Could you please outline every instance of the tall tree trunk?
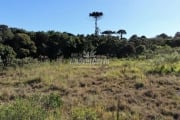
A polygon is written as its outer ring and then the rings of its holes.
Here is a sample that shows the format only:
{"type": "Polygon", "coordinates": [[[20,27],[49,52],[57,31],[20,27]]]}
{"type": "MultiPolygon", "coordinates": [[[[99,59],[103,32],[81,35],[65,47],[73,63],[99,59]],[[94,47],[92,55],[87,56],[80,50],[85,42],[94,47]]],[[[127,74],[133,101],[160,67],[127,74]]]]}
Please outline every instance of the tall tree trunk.
{"type": "Polygon", "coordinates": [[[95,19],[95,35],[98,35],[98,31],[97,22],[97,16],[95,19]]]}
{"type": "Polygon", "coordinates": [[[121,41],[123,37],[123,36],[122,32],[120,35],[121,41]]]}

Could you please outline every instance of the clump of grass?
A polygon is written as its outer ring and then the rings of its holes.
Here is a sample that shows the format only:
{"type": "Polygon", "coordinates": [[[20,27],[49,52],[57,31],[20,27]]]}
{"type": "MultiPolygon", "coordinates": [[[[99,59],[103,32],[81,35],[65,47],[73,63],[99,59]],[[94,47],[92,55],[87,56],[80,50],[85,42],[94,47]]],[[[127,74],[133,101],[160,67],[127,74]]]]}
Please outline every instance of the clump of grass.
{"type": "Polygon", "coordinates": [[[77,107],[73,109],[72,112],[72,120],[98,120],[98,118],[96,112],[96,111],[91,108],[83,107],[77,107]]]}
{"type": "Polygon", "coordinates": [[[178,66],[176,66],[172,64],[162,64],[157,66],[156,66],[147,72],[150,72],[148,73],[161,74],[161,75],[164,74],[178,74],[180,72],[178,66]]]}
{"type": "Polygon", "coordinates": [[[141,114],[135,113],[131,113],[127,111],[128,112],[124,111],[126,112],[120,112],[119,116],[120,116],[118,120],[138,120],[142,119],[140,115],[141,114]]]}
{"type": "Polygon", "coordinates": [[[4,88],[4,89],[0,91],[0,100],[3,101],[9,101],[15,99],[16,94],[13,89],[9,88],[4,88]]]}
{"type": "Polygon", "coordinates": [[[119,60],[119,62],[117,61],[113,61],[112,66],[111,63],[108,67],[108,69],[106,69],[105,73],[102,74],[102,77],[104,77],[108,79],[130,79],[134,80],[139,79],[144,79],[145,77],[143,69],[139,67],[137,67],[136,62],[137,61],[123,61],[119,60]]]}
{"type": "Polygon", "coordinates": [[[115,79],[122,78],[123,75],[122,74],[118,69],[112,69],[107,71],[106,70],[106,74],[105,72],[102,76],[108,79],[115,79]]]}
{"type": "Polygon", "coordinates": [[[25,99],[21,98],[17,98],[14,102],[2,105],[1,107],[0,105],[0,120],[44,120],[50,116],[54,118],[52,119],[58,119],[60,118],[60,114],[57,108],[59,108],[62,106],[62,102],[61,97],[55,94],[51,94],[47,96],[41,96],[37,95],[30,97],[29,97],[25,99]]]}
{"type": "Polygon", "coordinates": [[[61,99],[62,98],[58,95],[54,94],[51,93],[49,96],[45,96],[42,98],[41,99],[41,103],[43,106],[44,107],[49,110],[54,110],[52,109],[60,108],[62,106],[63,102],[61,99]]]}
{"type": "Polygon", "coordinates": [[[44,120],[47,116],[47,115],[44,109],[40,108],[42,107],[28,100],[18,99],[14,102],[14,103],[1,106],[0,109],[0,120],[44,120]]]}

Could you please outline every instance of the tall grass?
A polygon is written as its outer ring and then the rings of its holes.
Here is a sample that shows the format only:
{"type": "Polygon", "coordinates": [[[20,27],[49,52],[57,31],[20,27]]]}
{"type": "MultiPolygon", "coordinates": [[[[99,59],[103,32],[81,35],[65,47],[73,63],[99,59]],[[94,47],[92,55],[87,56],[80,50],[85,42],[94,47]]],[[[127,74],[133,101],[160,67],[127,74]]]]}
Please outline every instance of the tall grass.
{"type": "Polygon", "coordinates": [[[36,95],[28,98],[22,99],[24,98],[17,98],[14,102],[2,105],[1,107],[0,105],[0,120],[44,120],[50,116],[52,116],[54,120],[55,119],[60,119],[60,112],[57,108],[61,109],[59,108],[62,106],[62,102],[61,98],[57,95],[53,94],[49,94],[51,95],[45,96],[36,95]]]}
{"type": "Polygon", "coordinates": [[[173,119],[173,117],[178,118],[179,90],[179,78],[180,68],[179,55],[175,53],[172,55],[160,55],[150,59],[134,59],[130,58],[126,59],[111,59],[109,64],[103,65],[77,64],[73,64],[58,62],[42,62],[13,67],[0,72],[0,86],[5,90],[0,92],[0,100],[4,100],[1,98],[6,98],[3,105],[0,105],[0,120],[57,120],[61,119],[68,120],[86,120],[84,119],[95,120],[99,119],[102,120],[118,120],[125,120],[130,119],[134,120],[147,119],[173,119]],[[20,95],[19,91],[23,91],[25,95],[20,95]],[[14,98],[14,97],[21,96],[21,98],[14,99],[14,98]],[[38,93],[42,94],[44,95],[32,95],[38,93]],[[119,100],[117,106],[117,95],[119,100]],[[57,94],[49,94],[51,93],[59,93],[57,94]],[[168,108],[168,115],[166,111],[168,108]],[[58,95],[62,95],[62,98],[58,95]],[[13,99],[11,99],[12,95],[13,99]]]}

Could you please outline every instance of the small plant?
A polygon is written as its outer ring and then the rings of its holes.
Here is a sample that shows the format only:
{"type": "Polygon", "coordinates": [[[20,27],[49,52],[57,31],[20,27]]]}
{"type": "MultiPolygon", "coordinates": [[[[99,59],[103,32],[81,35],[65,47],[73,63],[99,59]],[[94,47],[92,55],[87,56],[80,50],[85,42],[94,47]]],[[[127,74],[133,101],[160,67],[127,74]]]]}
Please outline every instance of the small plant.
{"type": "Polygon", "coordinates": [[[63,103],[60,96],[56,94],[51,93],[49,96],[45,96],[41,98],[41,101],[43,105],[46,109],[50,110],[54,109],[59,108],[61,107],[63,103]]]}
{"type": "Polygon", "coordinates": [[[80,107],[76,107],[78,108],[74,108],[72,111],[72,120],[98,120],[96,112],[92,109],[90,108],[80,107]]]}

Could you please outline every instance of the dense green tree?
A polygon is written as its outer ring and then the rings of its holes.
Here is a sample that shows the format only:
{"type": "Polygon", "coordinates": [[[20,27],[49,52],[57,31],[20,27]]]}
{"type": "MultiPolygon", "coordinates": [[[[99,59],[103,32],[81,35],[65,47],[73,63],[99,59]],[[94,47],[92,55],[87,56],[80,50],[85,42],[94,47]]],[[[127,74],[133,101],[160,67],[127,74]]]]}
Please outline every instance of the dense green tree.
{"type": "Polygon", "coordinates": [[[21,33],[26,33],[27,34],[29,32],[23,29],[17,28],[10,28],[11,30],[14,34],[21,33]]]}
{"type": "Polygon", "coordinates": [[[170,38],[167,34],[163,33],[161,33],[161,34],[156,36],[156,38],[163,39],[169,39],[170,38]]]}
{"type": "Polygon", "coordinates": [[[85,39],[84,35],[76,35],[78,36],[74,38],[75,40],[76,46],[75,51],[72,52],[74,53],[83,54],[84,50],[85,52],[85,46],[86,48],[85,43],[86,39],[85,39]]]}
{"type": "Polygon", "coordinates": [[[117,56],[117,52],[119,48],[120,42],[118,38],[113,36],[101,36],[101,40],[99,46],[97,46],[96,50],[96,54],[107,55],[107,56],[116,57],[117,56]]]}
{"type": "Polygon", "coordinates": [[[174,38],[180,38],[180,32],[176,32],[174,36],[174,38]]]}
{"type": "Polygon", "coordinates": [[[48,48],[48,42],[49,38],[48,33],[42,32],[36,32],[34,36],[31,37],[33,41],[34,41],[37,48],[37,52],[36,54],[37,58],[39,56],[47,56],[48,48]]]}
{"type": "Polygon", "coordinates": [[[106,43],[107,47],[108,47],[106,51],[108,52],[108,56],[112,57],[116,57],[117,55],[117,50],[119,47],[120,41],[114,37],[110,37],[107,41],[106,43]]]}
{"type": "Polygon", "coordinates": [[[143,53],[146,49],[145,45],[140,45],[136,47],[136,53],[139,54],[143,53]]]}
{"type": "Polygon", "coordinates": [[[62,51],[61,48],[62,50],[61,46],[62,42],[61,43],[62,39],[60,33],[56,32],[51,32],[53,31],[49,32],[49,39],[47,44],[47,46],[48,44],[47,55],[50,59],[51,60],[56,59],[60,56],[62,55],[62,51]]]}
{"type": "Polygon", "coordinates": [[[11,32],[11,28],[10,30],[7,25],[0,25],[0,43],[4,43],[9,40],[13,39],[14,35],[12,31],[11,32]]]}
{"type": "Polygon", "coordinates": [[[98,47],[100,43],[100,38],[99,40],[100,36],[92,35],[87,35],[85,38],[84,46],[85,44],[84,48],[84,52],[89,53],[89,55],[92,54],[96,52],[96,48],[98,47]]]}
{"type": "Polygon", "coordinates": [[[126,44],[120,47],[118,51],[118,57],[129,57],[135,55],[136,51],[135,46],[133,44],[127,43],[126,44]]]}
{"type": "Polygon", "coordinates": [[[139,38],[135,33],[134,35],[132,35],[129,39],[129,41],[136,40],[139,38]]]}
{"type": "Polygon", "coordinates": [[[107,55],[108,53],[107,48],[108,50],[108,45],[106,44],[108,40],[109,39],[107,38],[111,36],[102,36],[100,38],[99,45],[97,46],[95,52],[96,50],[96,54],[103,55],[107,55]]]}
{"type": "Polygon", "coordinates": [[[18,59],[19,58],[22,58],[32,56],[36,53],[36,49],[37,49],[34,42],[33,42],[27,34],[23,33],[17,33],[13,39],[9,41],[9,45],[14,49],[17,54],[18,59]]]}
{"type": "Polygon", "coordinates": [[[61,50],[63,54],[63,55],[65,58],[69,58],[71,55],[71,54],[75,52],[77,47],[76,41],[74,36],[70,36],[67,34],[61,34],[60,38],[61,36],[61,42],[60,46],[61,44],[60,48],[61,46],[61,50]]]}
{"type": "Polygon", "coordinates": [[[0,43],[0,59],[1,59],[3,64],[5,65],[3,66],[6,66],[11,63],[14,58],[15,58],[16,54],[12,47],[5,45],[4,45],[0,43]]]}
{"type": "MultiPolygon", "coordinates": [[[[49,31],[47,32],[40,31],[40,32],[27,31],[22,29],[16,28],[10,28],[6,25],[0,25],[0,34],[1,54],[1,58],[4,62],[4,64],[8,64],[7,59],[2,51],[10,51],[14,50],[17,55],[17,58],[32,57],[37,58],[40,56],[48,57],[52,60],[56,59],[63,56],[68,59],[74,53],[79,55],[86,54],[95,54],[106,55],[112,57],[126,57],[139,55],[145,51],[156,51],[157,46],[164,47],[164,46],[179,47],[180,45],[180,35],[178,31],[173,38],[163,33],[153,38],[148,38],[145,36],[138,37],[137,35],[133,35],[127,40],[122,36],[127,32],[124,30],[119,30],[120,38],[112,35],[114,32],[110,30],[103,31],[101,35],[97,35],[98,31],[97,30],[97,20],[104,14],[100,12],[92,12],[88,16],[95,18],[95,23],[96,33],[91,35],[74,35],[70,33],[66,32],[49,31]]],[[[9,54],[12,52],[5,52],[9,54]]]]}
{"type": "Polygon", "coordinates": [[[165,44],[170,46],[173,47],[180,47],[180,37],[176,37],[171,40],[167,40],[165,44]]]}
{"type": "Polygon", "coordinates": [[[72,35],[65,33],[53,32],[49,35],[48,48],[48,55],[50,59],[55,59],[63,55],[65,58],[69,58],[70,57],[72,53],[76,52],[80,52],[77,47],[78,45],[81,46],[81,43],[79,39],[73,35],[72,35]]]}

